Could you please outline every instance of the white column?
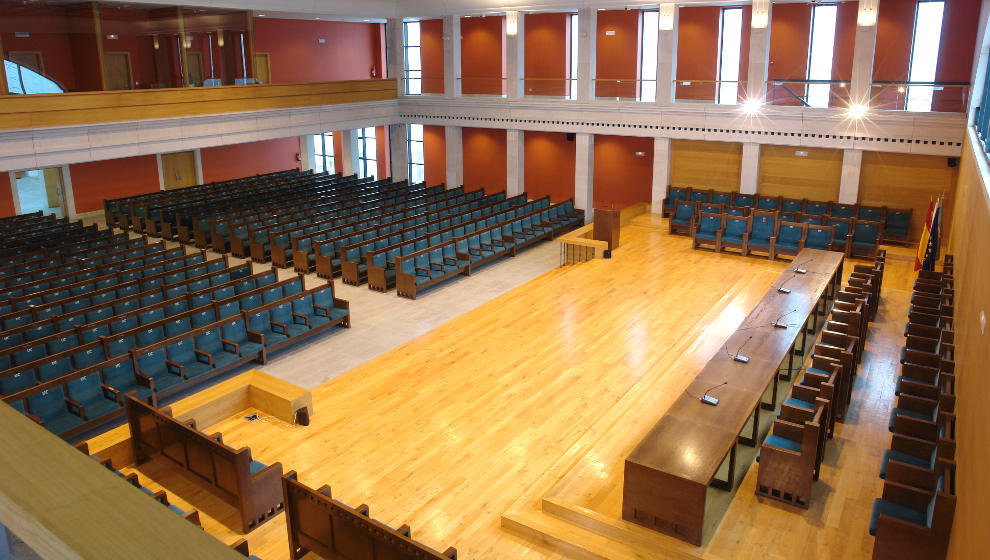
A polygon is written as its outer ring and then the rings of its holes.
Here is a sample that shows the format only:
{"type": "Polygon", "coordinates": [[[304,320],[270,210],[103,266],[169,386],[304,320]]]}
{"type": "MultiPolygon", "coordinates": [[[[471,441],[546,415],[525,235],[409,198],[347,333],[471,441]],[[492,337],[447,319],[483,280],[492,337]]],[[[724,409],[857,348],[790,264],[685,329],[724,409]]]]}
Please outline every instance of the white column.
{"type": "Polygon", "coordinates": [[[759,174],[760,144],[756,143],[743,143],[742,148],[742,158],[740,182],[740,192],[743,194],[756,194],[759,174]]]}
{"type": "Polygon", "coordinates": [[[507,173],[507,188],[506,195],[509,197],[521,194],[525,191],[525,184],[524,131],[510,129],[506,131],[507,173]]]}
{"type": "Polygon", "coordinates": [[[852,74],[850,85],[850,104],[869,105],[871,93],[875,47],[877,32],[876,24],[867,26],[857,25],[854,46],[852,74]]]}
{"type": "Polygon", "coordinates": [[[507,99],[519,99],[524,96],[525,56],[525,45],[524,41],[525,29],[525,14],[516,13],[516,35],[506,35],[506,51],[507,99]]]}
{"type": "Polygon", "coordinates": [[[662,204],[670,181],[670,165],[671,159],[670,155],[671,139],[666,137],[654,137],[653,169],[651,203],[651,212],[655,214],[662,214],[662,204]]]}
{"type": "Polygon", "coordinates": [[[358,138],[358,130],[346,130],[342,131],[341,153],[339,159],[341,166],[341,173],[345,176],[359,173],[360,167],[359,163],[358,138]]]}
{"type": "Polygon", "coordinates": [[[578,31],[579,39],[578,52],[577,101],[582,102],[588,102],[594,99],[595,95],[596,60],[597,16],[597,10],[593,8],[579,9],[579,27],[578,31]]]}
{"type": "Polygon", "coordinates": [[[659,27],[657,61],[657,89],[656,104],[661,105],[669,105],[674,102],[675,94],[674,80],[676,75],[678,19],[679,11],[675,4],[659,4],[659,27]]]}
{"type": "Polygon", "coordinates": [[[404,43],[404,31],[403,20],[400,18],[389,18],[386,23],[386,36],[387,40],[386,47],[387,71],[386,78],[395,78],[397,82],[397,90],[400,96],[405,93],[405,62],[404,58],[405,52],[403,47],[404,43]]]}
{"type": "Polygon", "coordinates": [[[838,202],[845,204],[855,204],[858,199],[858,195],[860,179],[860,174],[862,162],[862,150],[850,149],[843,149],[843,156],[838,202]]]}
{"type": "Polygon", "coordinates": [[[585,210],[585,223],[592,222],[593,212],[594,144],[594,135],[586,133],[577,133],[575,139],[576,143],[575,166],[575,182],[574,203],[576,208],[585,210]]]}
{"type": "Polygon", "coordinates": [[[745,91],[747,99],[756,100],[762,103],[766,98],[771,27],[771,10],[770,3],[766,2],[758,7],[754,1],[754,11],[750,33],[750,45],[747,80],[745,91]]]}
{"type": "Polygon", "coordinates": [[[456,97],[461,95],[461,41],[460,16],[444,16],[443,21],[444,65],[444,97],[456,97]]]}
{"type": "Polygon", "coordinates": [[[408,169],[407,128],[406,124],[395,124],[389,126],[390,154],[393,181],[400,181],[409,179],[408,174],[408,169]]]}
{"type": "Polygon", "coordinates": [[[463,160],[462,137],[462,127],[445,126],[445,148],[446,166],[445,185],[447,189],[452,189],[463,185],[463,160]]]}

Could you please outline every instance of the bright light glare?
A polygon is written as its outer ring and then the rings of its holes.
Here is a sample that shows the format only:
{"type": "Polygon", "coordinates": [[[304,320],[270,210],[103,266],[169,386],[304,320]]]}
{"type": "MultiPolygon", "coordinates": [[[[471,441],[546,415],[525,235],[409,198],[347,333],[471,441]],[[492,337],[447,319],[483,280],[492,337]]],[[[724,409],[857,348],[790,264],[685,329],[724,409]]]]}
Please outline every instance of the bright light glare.
{"type": "Polygon", "coordinates": [[[659,13],[652,11],[644,11],[642,15],[641,48],[641,65],[640,72],[641,76],[640,101],[647,102],[655,102],[657,87],[657,57],[658,53],[659,13]]]}
{"type": "MultiPolygon", "coordinates": [[[[918,2],[916,21],[909,80],[913,82],[931,82],[935,81],[944,6],[944,2],[918,2]]],[[[907,111],[931,112],[934,88],[930,86],[909,86],[907,94],[907,103],[906,107],[907,111]]]]}
{"type": "Polygon", "coordinates": [[[745,101],[742,107],[743,112],[747,114],[752,115],[758,113],[762,107],[762,103],[757,99],[749,99],[745,101]]]}
{"type": "Polygon", "coordinates": [[[742,8],[723,8],[722,13],[722,24],[720,40],[719,78],[717,104],[726,104],[733,105],[738,103],[738,87],[740,58],[742,15],[742,8]]]}
{"type": "MultiPolygon", "coordinates": [[[[821,5],[813,7],[812,25],[811,53],[808,74],[808,79],[815,80],[831,80],[837,9],[836,5],[821,5]]],[[[808,103],[811,107],[828,108],[831,84],[811,84],[808,88],[808,103]]]]}
{"type": "Polygon", "coordinates": [[[858,104],[854,104],[848,107],[848,114],[851,118],[858,119],[864,117],[868,111],[868,107],[866,105],[858,104]]]}

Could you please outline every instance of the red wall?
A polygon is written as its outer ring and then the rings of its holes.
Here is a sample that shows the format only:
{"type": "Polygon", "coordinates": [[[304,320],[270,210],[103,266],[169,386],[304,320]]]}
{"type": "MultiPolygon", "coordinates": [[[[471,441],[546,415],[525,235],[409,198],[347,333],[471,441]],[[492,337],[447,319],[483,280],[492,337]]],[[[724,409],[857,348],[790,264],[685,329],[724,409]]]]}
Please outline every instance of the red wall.
{"type": "Polygon", "coordinates": [[[632,81],[640,78],[640,10],[610,10],[597,12],[597,49],[596,64],[597,78],[622,80],[623,83],[597,81],[595,97],[610,97],[637,98],[638,82],[632,81]],[[611,36],[606,35],[607,30],[616,32],[611,36]]]}
{"type": "Polygon", "coordinates": [[[524,69],[526,78],[554,78],[558,80],[526,80],[525,85],[525,95],[565,96],[567,92],[566,80],[569,76],[568,56],[570,40],[569,25],[569,14],[559,13],[550,13],[546,14],[525,14],[524,36],[525,54],[524,69]]]}
{"type": "Polygon", "coordinates": [[[296,158],[300,149],[298,136],[280,139],[207,148],[201,149],[201,158],[204,182],[208,183],[296,168],[300,165],[296,158]]]}
{"type": "Polygon", "coordinates": [[[390,143],[389,128],[385,126],[376,127],[376,154],[378,170],[377,179],[391,178],[392,174],[391,170],[390,153],[390,143]]]}
{"type": "MultiPolygon", "coordinates": [[[[105,52],[127,52],[130,56],[132,79],[132,87],[138,89],[151,87],[156,84],[163,86],[169,85],[167,74],[159,79],[153,40],[147,29],[152,25],[148,10],[116,8],[101,10],[101,23],[103,34],[103,47],[105,52]],[[111,34],[119,36],[113,40],[106,38],[111,34]]],[[[209,53],[203,50],[204,67],[208,67],[209,53]]],[[[204,70],[204,76],[209,77],[208,70],[204,70]]],[[[197,46],[192,50],[200,50],[197,46]]],[[[160,40],[160,50],[162,45],[160,40]]]]}
{"type": "Polygon", "coordinates": [[[45,74],[55,81],[67,91],[77,90],[76,74],[71,53],[70,28],[66,8],[54,6],[29,6],[17,6],[15,13],[8,13],[10,6],[5,6],[5,14],[0,20],[0,36],[5,54],[10,51],[25,51],[41,53],[45,74]],[[25,38],[15,37],[15,32],[28,32],[30,36],[25,38]]]}
{"type": "Polygon", "coordinates": [[[335,131],[333,134],[333,146],[335,157],[334,161],[335,165],[335,172],[343,175],[342,142],[343,139],[341,131],[335,131]]]}
{"type": "Polygon", "coordinates": [[[117,198],[160,191],[157,159],[155,155],[146,155],[133,157],[74,164],[68,166],[76,212],[81,213],[102,210],[104,199],[117,198]]]}
{"type": "MultiPolygon", "coordinates": [[[[429,187],[446,182],[446,163],[445,130],[443,126],[424,125],[424,181],[429,187]]],[[[456,185],[448,185],[448,188],[452,188],[456,185]]]]}
{"type": "Polygon", "coordinates": [[[575,182],[575,142],[566,140],[566,133],[526,131],[524,135],[524,156],[525,190],[529,198],[534,199],[549,195],[553,204],[573,198],[575,182]]]}
{"type": "Polygon", "coordinates": [[[653,138],[596,135],[594,139],[594,207],[599,207],[620,209],[638,202],[651,202],[652,192],[653,138]],[[645,156],[636,156],[635,152],[643,152],[645,156]]]}
{"type": "MultiPolygon", "coordinates": [[[[803,79],[807,77],[812,8],[810,4],[773,4],[771,15],[771,31],[768,76],[770,80],[779,79],[803,79]]],[[[768,101],[777,105],[802,105],[799,101],[782,90],[778,91],[769,85],[768,90],[768,101]]],[[[790,84],[790,89],[800,96],[805,96],[805,88],[790,84]]]]}
{"type": "Polygon", "coordinates": [[[422,73],[423,77],[422,88],[423,93],[443,94],[444,90],[443,80],[444,72],[443,22],[440,18],[433,20],[424,20],[420,22],[422,73]]]}
{"type": "Polygon", "coordinates": [[[501,95],[505,93],[505,83],[501,79],[505,74],[504,16],[497,17],[469,18],[461,18],[461,60],[462,94],[482,94],[501,95]]]}
{"type": "Polygon", "coordinates": [[[506,131],[501,129],[462,128],[463,167],[463,182],[467,191],[483,188],[489,194],[505,190],[507,182],[507,164],[506,131]]]}
{"type": "Polygon", "coordinates": [[[5,217],[13,216],[15,212],[13,201],[12,185],[10,184],[9,173],[5,172],[0,172],[0,218],[5,217]]]}
{"type": "Polygon", "coordinates": [[[714,100],[716,88],[715,83],[698,83],[697,80],[716,80],[718,73],[718,58],[719,28],[721,7],[680,7],[678,17],[677,56],[676,77],[678,81],[675,93],[676,99],[714,100]],[[680,80],[690,81],[692,85],[681,85],[680,80]]]}
{"type": "Polygon", "coordinates": [[[380,48],[379,24],[366,23],[293,20],[265,18],[254,18],[255,53],[269,53],[272,83],[281,83],[365,79],[371,78],[371,69],[375,68],[377,76],[382,76],[380,55],[376,55],[380,48]],[[317,39],[325,39],[327,43],[319,44],[317,39]]]}
{"type": "MultiPolygon", "coordinates": [[[[959,82],[969,82],[975,55],[977,28],[980,14],[980,0],[952,0],[945,3],[938,65],[936,72],[936,81],[959,82]]],[[[933,105],[933,111],[965,111],[965,89],[959,88],[947,87],[941,91],[935,91],[933,105]]]]}
{"type": "MultiPolygon", "coordinates": [[[[836,31],[833,50],[832,79],[846,81],[847,87],[843,88],[836,86],[832,87],[833,95],[842,99],[848,99],[848,87],[852,74],[853,58],[858,12],[858,2],[843,2],[838,4],[836,24],[836,31]]],[[[833,98],[829,105],[837,104],[842,105],[833,98]]]]}

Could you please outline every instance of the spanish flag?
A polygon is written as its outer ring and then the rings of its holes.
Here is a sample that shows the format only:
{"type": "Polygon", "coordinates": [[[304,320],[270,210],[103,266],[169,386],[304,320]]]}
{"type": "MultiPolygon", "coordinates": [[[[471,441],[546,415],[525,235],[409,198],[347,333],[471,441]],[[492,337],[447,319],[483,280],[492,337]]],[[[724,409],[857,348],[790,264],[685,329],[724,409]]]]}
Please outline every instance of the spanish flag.
{"type": "Polygon", "coordinates": [[[940,221],[940,215],[944,197],[941,196],[931,202],[924,227],[919,244],[914,270],[934,270],[935,263],[938,259],[939,255],[940,221]]]}

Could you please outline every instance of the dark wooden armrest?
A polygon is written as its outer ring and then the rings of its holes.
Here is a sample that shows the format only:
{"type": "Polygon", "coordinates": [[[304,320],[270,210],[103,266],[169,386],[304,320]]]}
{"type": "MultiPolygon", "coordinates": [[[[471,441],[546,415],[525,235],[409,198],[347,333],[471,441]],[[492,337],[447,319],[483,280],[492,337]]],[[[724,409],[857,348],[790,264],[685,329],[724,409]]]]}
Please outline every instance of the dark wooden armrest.
{"type": "Polygon", "coordinates": [[[442,272],[443,267],[443,263],[442,262],[438,262],[430,261],[429,264],[432,271],[432,267],[438,267],[442,272]]]}
{"type": "Polygon", "coordinates": [[[259,343],[260,344],[264,344],[264,336],[260,333],[250,330],[246,330],[247,337],[249,342],[259,343]]]}
{"type": "Polygon", "coordinates": [[[883,491],[882,495],[883,499],[896,503],[909,508],[921,511],[925,511],[932,497],[933,493],[924,491],[891,481],[886,481],[883,487],[883,491]]]}
{"type": "Polygon", "coordinates": [[[118,403],[122,403],[122,397],[119,390],[116,389],[105,384],[101,384],[101,388],[105,397],[113,400],[118,403]]]}
{"type": "Polygon", "coordinates": [[[362,504],[355,508],[358,513],[366,517],[370,517],[370,509],[368,505],[366,504],[362,504]]]}
{"type": "Polygon", "coordinates": [[[455,547],[450,547],[444,551],[443,556],[451,560],[457,560],[457,551],[455,547]]]}
{"type": "Polygon", "coordinates": [[[134,486],[140,488],[140,485],[137,473],[131,473],[123,476],[124,480],[134,486]]]}
{"type": "Polygon", "coordinates": [[[234,348],[234,353],[240,354],[239,348],[238,344],[229,340],[225,339],[222,338],[221,341],[224,346],[230,346],[234,348]]]}
{"type": "Polygon", "coordinates": [[[395,531],[407,538],[411,539],[411,529],[408,524],[404,524],[395,531]]]}
{"type": "Polygon", "coordinates": [[[456,259],[457,258],[444,256],[443,258],[445,263],[449,262],[449,263],[454,265],[458,264],[458,260],[456,259]]]}
{"type": "Polygon", "coordinates": [[[242,538],[235,542],[230,545],[230,547],[240,553],[244,556],[249,556],[249,548],[248,541],[242,538]]]}
{"type": "Polygon", "coordinates": [[[39,417],[30,412],[26,412],[25,415],[29,418],[34,421],[38,424],[44,426],[45,424],[43,420],[39,417]]]}
{"type": "Polygon", "coordinates": [[[65,401],[68,412],[73,413],[72,409],[74,408],[77,410],[74,413],[84,419],[86,419],[85,411],[85,407],[80,403],[74,399],[70,397],[66,396],[65,401]]]}
{"type": "Polygon", "coordinates": [[[150,497],[155,500],[160,502],[161,504],[166,506],[170,505],[167,497],[167,493],[162,490],[153,493],[150,497]]]}
{"type": "Polygon", "coordinates": [[[493,245],[489,243],[481,242],[478,244],[482,247],[494,248],[493,247],[493,245]]]}
{"type": "Polygon", "coordinates": [[[166,363],[169,373],[178,374],[176,375],[184,376],[184,368],[182,365],[170,360],[166,359],[166,363]]]}
{"type": "Polygon", "coordinates": [[[309,328],[310,324],[307,316],[297,313],[293,312],[292,315],[294,320],[297,319],[302,319],[304,324],[309,328]]]}
{"type": "Polygon", "coordinates": [[[217,442],[222,444],[223,442],[222,433],[218,432],[209,435],[210,439],[212,439],[217,442]]]}
{"type": "Polygon", "coordinates": [[[287,328],[285,324],[279,322],[271,321],[272,331],[279,332],[275,329],[282,329],[280,334],[287,335],[287,328]]]}
{"type": "Polygon", "coordinates": [[[205,358],[207,361],[203,363],[206,363],[212,366],[213,364],[213,360],[212,355],[203,351],[198,349],[194,349],[195,354],[198,360],[200,358],[205,358]]]}
{"type": "Polygon", "coordinates": [[[198,510],[193,509],[183,515],[183,518],[192,523],[198,527],[202,528],[201,523],[200,516],[198,510]]]}
{"type": "Polygon", "coordinates": [[[341,309],[349,309],[349,302],[346,300],[335,298],[334,297],[333,302],[334,308],[341,309]]]}

